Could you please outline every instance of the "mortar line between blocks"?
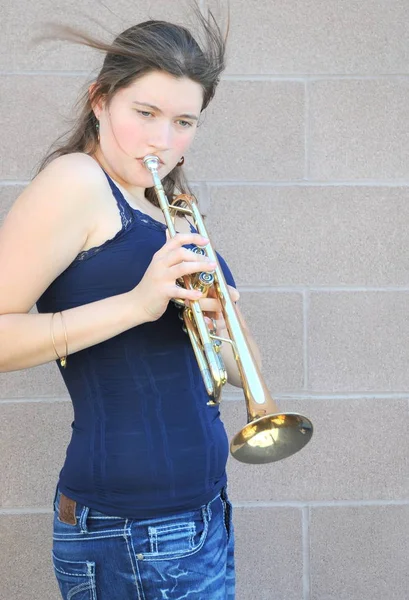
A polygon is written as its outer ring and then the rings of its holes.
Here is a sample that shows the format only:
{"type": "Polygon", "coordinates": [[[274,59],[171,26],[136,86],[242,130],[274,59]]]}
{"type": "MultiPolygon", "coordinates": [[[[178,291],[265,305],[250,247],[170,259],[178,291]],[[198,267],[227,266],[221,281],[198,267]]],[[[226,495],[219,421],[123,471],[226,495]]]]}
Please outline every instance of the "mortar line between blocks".
{"type": "MultiPolygon", "coordinates": [[[[274,398],[281,401],[298,400],[333,400],[337,401],[342,400],[378,400],[407,400],[409,397],[409,391],[400,393],[377,392],[369,393],[371,392],[353,393],[347,392],[343,394],[341,393],[333,393],[317,392],[311,393],[300,391],[293,392],[278,392],[274,393],[274,398]]],[[[243,394],[226,392],[226,396],[223,396],[223,401],[243,401],[243,394]]]]}
{"type": "Polygon", "coordinates": [[[304,113],[304,117],[305,121],[304,126],[304,135],[305,157],[305,165],[304,167],[305,171],[304,176],[305,180],[310,180],[310,172],[311,168],[310,164],[311,156],[311,126],[310,121],[311,117],[310,112],[310,96],[309,83],[307,80],[304,85],[305,102],[304,113]]]}
{"type": "MultiPolygon", "coordinates": [[[[235,180],[196,180],[192,178],[189,183],[199,186],[203,181],[207,186],[212,187],[270,187],[274,188],[295,187],[321,187],[325,188],[330,187],[387,187],[391,188],[402,187],[409,187],[409,180],[405,179],[376,180],[368,179],[344,180],[346,181],[328,180],[329,181],[299,179],[295,180],[285,180],[281,181],[275,180],[268,181],[252,180],[243,181],[239,179],[235,180]]],[[[9,179],[0,178],[0,186],[9,186],[28,185],[32,180],[9,179]]]]}
{"type": "MultiPolygon", "coordinates": [[[[274,393],[274,397],[277,401],[302,400],[318,401],[323,400],[345,401],[352,400],[364,400],[368,399],[373,400],[409,400],[409,391],[405,392],[362,392],[358,393],[348,392],[343,393],[339,392],[335,393],[331,392],[321,392],[317,391],[310,393],[302,390],[290,392],[278,392],[274,393]]],[[[48,397],[29,398],[22,397],[18,398],[8,398],[0,399],[0,409],[2,405],[12,405],[38,403],[50,404],[55,403],[64,403],[71,404],[70,398],[48,397]]],[[[225,392],[222,402],[243,402],[243,392],[225,392]]]]}
{"type": "Polygon", "coordinates": [[[359,81],[363,80],[370,81],[384,81],[392,80],[396,81],[403,80],[407,81],[409,77],[408,73],[396,74],[377,74],[373,75],[345,74],[315,74],[307,73],[289,74],[287,75],[283,74],[267,73],[259,74],[255,73],[251,74],[235,73],[224,73],[220,79],[227,81],[247,81],[296,82],[332,81],[359,81]]]}
{"type": "Polygon", "coordinates": [[[397,500],[317,500],[295,501],[297,500],[279,501],[245,501],[233,499],[232,502],[235,508],[295,508],[302,509],[307,508],[311,509],[316,508],[331,508],[362,507],[378,507],[401,506],[409,506],[409,499],[397,500]]]}
{"type": "Polygon", "coordinates": [[[310,562],[310,511],[309,507],[304,507],[302,510],[302,548],[303,578],[302,577],[303,585],[303,600],[310,600],[311,581],[310,562]]]}
{"type": "Polygon", "coordinates": [[[391,179],[381,180],[366,178],[362,179],[358,178],[354,180],[307,180],[303,179],[285,180],[266,180],[262,181],[258,180],[207,180],[208,185],[214,187],[230,187],[234,186],[241,187],[270,187],[274,188],[293,187],[384,187],[409,187],[409,181],[406,179],[401,179],[397,178],[391,179]]]}
{"type": "Polygon", "coordinates": [[[310,296],[308,291],[304,289],[303,296],[303,356],[304,366],[303,370],[304,376],[304,383],[303,387],[305,391],[309,389],[309,343],[308,338],[309,326],[309,322],[310,296]]]}
{"type": "Polygon", "coordinates": [[[0,515],[21,515],[42,514],[53,514],[53,508],[40,507],[38,508],[14,508],[0,509],[0,515]]]}
{"type": "MultiPolygon", "coordinates": [[[[317,74],[305,73],[289,74],[265,73],[261,74],[255,73],[223,73],[220,80],[229,81],[252,81],[291,82],[320,81],[359,80],[373,81],[386,80],[398,81],[401,80],[405,81],[409,80],[409,75],[406,73],[386,73],[367,75],[369,74],[317,74]]],[[[5,70],[0,70],[0,76],[60,76],[64,77],[91,76],[98,70],[98,66],[89,70],[38,69],[26,70],[19,69],[5,70]]],[[[199,0],[199,7],[206,6],[205,0],[199,0]]]]}
{"type": "Polygon", "coordinates": [[[0,399],[0,406],[4,405],[15,404],[39,403],[43,403],[47,404],[52,403],[71,403],[71,399],[69,397],[65,398],[61,397],[39,397],[31,398],[21,397],[19,398],[10,398],[0,399]]]}
{"type": "Polygon", "coordinates": [[[355,286],[351,285],[339,286],[312,286],[307,288],[304,286],[278,286],[272,286],[260,284],[258,285],[250,285],[242,284],[238,286],[242,292],[253,292],[296,293],[302,293],[307,290],[309,294],[313,293],[352,292],[409,292],[409,287],[405,285],[399,286],[355,286]]]}
{"type": "MultiPolygon", "coordinates": [[[[368,507],[409,506],[409,499],[407,500],[388,500],[336,501],[279,501],[232,501],[234,508],[296,508],[300,509],[327,508],[360,507],[368,507]]],[[[7,508],[0,508],[0,515],[17,515],[40,514],[52,514],[54,509],[46,507],[11,507],[7,508]]]]}

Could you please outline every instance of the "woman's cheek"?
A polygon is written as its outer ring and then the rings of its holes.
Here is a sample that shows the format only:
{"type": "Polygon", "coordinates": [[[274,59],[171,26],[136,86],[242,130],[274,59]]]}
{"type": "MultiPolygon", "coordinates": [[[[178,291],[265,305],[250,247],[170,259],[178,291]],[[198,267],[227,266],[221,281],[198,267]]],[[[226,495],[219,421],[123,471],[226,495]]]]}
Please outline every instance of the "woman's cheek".
{"type": "Polygon", "coordinates": [[[136,158],[138,149],[142,140],[142,133],[139,127],[132,125],[128,123],[118,123],[115,129],[115,133],[120,146],[124,150],[129,154],[136,158]]]}
{"type": "Polygon", "coordinates": [[[196,133],[195,128],[191,128],[191,130],[187,131],[184,135],[179,137],[175,142],[174,147],[176,152],[182,156],[184,152],[186,152],[192,143],[194,139],[196,133]]]}

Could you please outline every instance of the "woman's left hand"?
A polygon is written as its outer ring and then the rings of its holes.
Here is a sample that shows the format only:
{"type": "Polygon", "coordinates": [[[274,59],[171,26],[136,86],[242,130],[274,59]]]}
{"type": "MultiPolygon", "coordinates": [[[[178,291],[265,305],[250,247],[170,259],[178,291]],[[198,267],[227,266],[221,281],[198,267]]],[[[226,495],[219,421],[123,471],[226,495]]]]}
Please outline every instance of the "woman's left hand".
{"type": "MultiPolygon", "coordinates": [[[[223,316],[221,304],[216,295],[214,287],[211,287],[206,298],[199,299],[199,303],[204,314],[205,319],[210,331],[213,330],[216,325],[216,335],[220,334],[227,327],[223,316]]],[[[233,302],[237,302],[240,296],[239,292],[234,287],[227,285],[229,291],[230,297],[233,302]]]]}

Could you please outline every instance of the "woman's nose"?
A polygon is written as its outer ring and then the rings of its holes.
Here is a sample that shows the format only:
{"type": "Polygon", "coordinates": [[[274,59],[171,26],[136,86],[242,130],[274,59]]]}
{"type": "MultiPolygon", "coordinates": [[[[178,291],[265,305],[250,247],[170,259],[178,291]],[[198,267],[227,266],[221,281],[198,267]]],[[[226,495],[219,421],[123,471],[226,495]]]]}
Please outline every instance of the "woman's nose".
{"type": "Polygon", "coordinates": [[[166,150],[171,147],[172,139],[172,131],[171,124],[163,122],[159,123],[159,121],[155,126],[154,130],[151,133],[149,140],[150,145],[155,148],[159,150],[166,150]]]}

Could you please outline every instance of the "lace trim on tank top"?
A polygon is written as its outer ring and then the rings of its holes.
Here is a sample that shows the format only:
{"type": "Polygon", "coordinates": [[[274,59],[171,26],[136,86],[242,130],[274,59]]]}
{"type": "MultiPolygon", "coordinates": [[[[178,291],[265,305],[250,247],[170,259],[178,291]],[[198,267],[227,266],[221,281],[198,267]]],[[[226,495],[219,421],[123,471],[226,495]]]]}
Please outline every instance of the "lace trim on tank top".
{"type": "Polygon", "coordinates": [[[121,229],[111,238],[102,243],[102,244],[83,251],[78,254],[74,260],[75,261],[79,261],[84,260],[96,254],[102,250],[108,245],[113,242],[125,231],[126,231],[134,220],[130,214],[128,214],[123,205],[117,201],[117,204],[119,211],[121,219],[121,229]]]}
{"type": "MultiPolygon", "coordinates": [[[[126,231],[127,231],[132,223],[137,222],[156,230],[164,232],[167,228],[166,224],[156,220],[155,218],[131,206],[127,201],[121,191],[107,173],[102,169],[107,178],[114,196],[116,200],[121,218],[121,229],[111,238],[99,245],[83,251],[77,255],[73,262],[77,262],[85,260],[93,256],[115,241],[126,231]]],[[[191,232],[194,233],[198,231],[196,229],[185,216],[186,220],[188,221],[191,232]]]]}

